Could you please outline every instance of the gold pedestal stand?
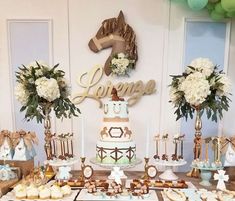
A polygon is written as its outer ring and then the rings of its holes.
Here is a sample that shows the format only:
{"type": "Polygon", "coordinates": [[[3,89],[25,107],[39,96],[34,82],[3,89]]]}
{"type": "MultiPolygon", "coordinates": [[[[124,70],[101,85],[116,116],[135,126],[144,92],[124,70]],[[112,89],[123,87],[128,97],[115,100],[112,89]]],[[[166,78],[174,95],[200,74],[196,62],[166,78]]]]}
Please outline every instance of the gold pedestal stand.
{"type": "MultiPolygon", "coordinates": [[[[45,139],[45,143],[44,148],[46,153],[47,159],[48,160],[50,160],[52,155],[52,151],[51,140],[52,136],[51,131],[51,124],[50,117],[51,105],[49,104],[45,104],[44,106],[43,104],[45,118],[44,119],[44,126],[45,130],[44,132],[45,136],[44,141],[45,139]]],[[[54,175],[54,171],[52,167],[48,163],[46,166],[45,175],[48,178],[50,178],[54,175]]]]}
{"type": "Polygon", "coordinates": [[[149,158],[145,157],[144,158],[145,163],[144,168],[144,174],[141,178],[141,179],[148,180],[149,178],[147,171],[149,160],[149,158]]]}
{"type": "MultiPolygon", "coordinates": [[[[201,134],[202,123],[200,115],[200,107],[198,106],[196,107],[194,107],[196,111],[195,129],[195,131],[194,146],[193,150],[194,154],[194,160],[195,160],[199,159],[202,153],[201,154],[202,138],[201,140],[202,132],[201,134]]],[[[190,171],[190,172],[186,174],[187,176],[192,177],[198,178],[200,174],[200,171],[198,169],[194,168],[190,171]]]]}

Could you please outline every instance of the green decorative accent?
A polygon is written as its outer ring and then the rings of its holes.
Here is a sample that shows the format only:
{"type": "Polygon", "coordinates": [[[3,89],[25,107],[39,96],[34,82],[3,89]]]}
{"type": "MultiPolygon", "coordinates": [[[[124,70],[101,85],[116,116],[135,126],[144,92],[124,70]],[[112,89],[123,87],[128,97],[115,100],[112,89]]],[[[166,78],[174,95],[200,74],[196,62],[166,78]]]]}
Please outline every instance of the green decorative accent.
{"type": "Polygon", "coordinates": [[[188,4],[191,9],[197,11],[203,9],[205,6],[206,8],[206,6],[208,2],[208,0],[188,0],[188,4]]]}
{"type": "Polygon", "coordinates": [[[227,11],[227,12],[231,12],[235,11],[235,0],[221,0],[221,2],[223,9],[227,11]]]}
{"type": "Polygon", "coordinates": [[[235,9],[235,0],[186,0],[171,0],[172,2],[177,3],[182,3],[186,2],[187,3],[189,8],[194,11],[199,11],[205,8],[207,9],[210,16],[212,20],[219,21],[223,20],[226,18],[231,18],[235,17],[235,13],[234,15],[235,9]]]}

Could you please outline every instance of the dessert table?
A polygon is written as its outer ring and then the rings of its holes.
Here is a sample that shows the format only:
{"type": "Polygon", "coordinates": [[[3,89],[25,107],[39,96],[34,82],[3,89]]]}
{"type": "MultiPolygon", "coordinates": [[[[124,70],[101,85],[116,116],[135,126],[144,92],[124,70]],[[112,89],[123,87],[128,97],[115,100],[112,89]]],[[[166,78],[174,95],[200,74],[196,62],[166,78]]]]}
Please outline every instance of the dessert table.
{"type": "MultiPolygon", "coordinates": [[[[213,180],[212,182],[211,180],[212,185],[208,187],[201,186],[200,184],[201,178],[194,178],[188,177],[187,178],[186,173],[176,173],[180,180],[181,179],[185,180],[186,182],[189,181],[197,188],[199,189],[202,188],[209,190],[215,190],[217,182],[213,180]]],[[[110,174],[110,171],[96,170],[98,171],[95,171],[93,179],[108,179],[108,175],[110,174]]],[[[128,179],[140,178],[144,173],[141,171],[125,171],[125,175],[129,178],[128,179]]],[[[227,190],[231,190],[235,191],[235,182],[230,182],[226,183],[227,190]]],[[[156,190],[156,191],[159,201],[163,201],[162,195],[161,194],[161,190],[156,190]]],[[[81,174],[80,171],[72,171],[73,176],[77,176],[81,174]]],[[[161,173],[160,171],[157,176],[158,179],[160,177],[158,177],[161,173]]]]}

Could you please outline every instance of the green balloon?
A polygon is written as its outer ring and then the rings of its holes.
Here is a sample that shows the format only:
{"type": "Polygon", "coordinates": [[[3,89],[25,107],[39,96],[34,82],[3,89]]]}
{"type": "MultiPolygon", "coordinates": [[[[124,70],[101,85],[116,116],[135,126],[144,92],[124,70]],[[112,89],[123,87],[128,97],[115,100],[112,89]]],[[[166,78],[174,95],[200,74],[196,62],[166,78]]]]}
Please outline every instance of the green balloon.
{"type": "Polygon", "coordinates": [[[226,12],[231,12],[235,11],[235,0],[221,0],[221,4],[224,10],[228,11],[226,12]]]}
{"type": "Polygon", "coordinates": [[[228,17],[232,17],[230,18],[235,17],[235,11],[231,12],[227,12],[226,15],[228,17]]]}
{"type": "Polygon", "coordinates": [[[197,11],[203,9],[205,6],[206,8],[206,6],[208,2],[208,0],[188,0],[188,6],[193,10],[197,11]]]}
{"type": "Polygon", "coordinates": [[[171,0],[172,2],[179,3],[186,3],[187,0],[171,0]]]}
{"type": "Polygon", "coordinates": [[[205,7],[210,11],[214,10],[216,4],[208,2],[207,6],[205,7]]]}
{"type": "Polygon", "coordinates": [[[223,14],[218,13],[214,10],[213,10],[210,15],[212,17],[210,18],[216,21],[219,21],[225,18],[225,15],[223,14]]]}
{"type": "Polygon", "coordinates": [[[215,7],[215,11],[220,14],[225,14],[226,12],[223,8],[221,4],[221,2],[217,3],[215,7]]]}

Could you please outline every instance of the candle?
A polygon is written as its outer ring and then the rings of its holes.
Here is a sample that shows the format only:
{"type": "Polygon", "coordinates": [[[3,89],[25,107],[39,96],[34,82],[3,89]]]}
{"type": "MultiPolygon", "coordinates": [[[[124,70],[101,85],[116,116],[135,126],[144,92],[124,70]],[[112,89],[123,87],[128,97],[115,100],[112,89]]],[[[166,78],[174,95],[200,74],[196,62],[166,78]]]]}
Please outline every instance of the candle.
{"type": "Polygon", "coordinates": [[[202,140],[201,138],[200,149],[200,161],[202,161],[202,147],[203,145],[202,140]]]}
{"type": "Polygon", "coordinates": [[[218,137],[217,142],[218,143],[217,148],[218,149],[217,152],[217,161],[220,161],[221,159],[220,152],[221,146],[220,137],[218,137]]]}
{"type": "Polygon", "coordinates": [[[149,158],[149,144],[150,132],[150,128],[148,124],[147,128],[147,132],[146,143],[146,156],[144,157],[149,158]]]}
{"type": "Polygon", "coordinates": [[[85,117],[81,116],[81,157],[85,157],[84,150],[84,118],[85,117]]]}
{"type": "Polygon", "coordinates": [[[221,120],[219,120],[218,127],[218,136],[221,137],[223,133],[223,126],[221,120]]]}
{"type": "Polygon", "coordinates": [[[183,137],[181,140],[181,157],[183,160],[183,137]]]}

